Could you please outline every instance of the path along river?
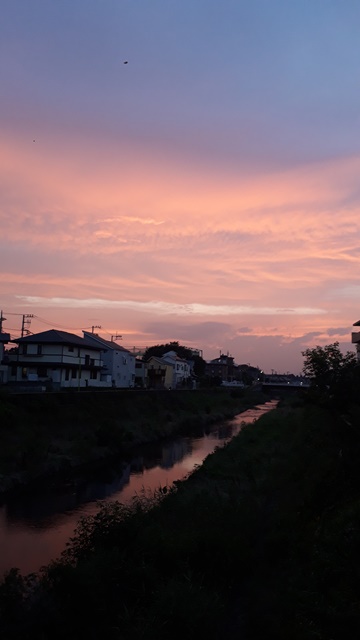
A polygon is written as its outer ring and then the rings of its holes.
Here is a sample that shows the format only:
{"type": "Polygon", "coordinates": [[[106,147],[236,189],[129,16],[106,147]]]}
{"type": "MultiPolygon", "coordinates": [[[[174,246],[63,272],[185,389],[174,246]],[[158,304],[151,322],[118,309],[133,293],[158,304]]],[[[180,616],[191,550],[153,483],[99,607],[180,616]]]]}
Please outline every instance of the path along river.
{"type": "Polygon", "coordinates": [[[276,406],[276,401],[271,401],[240,413],[233,419],[213,426],[200,437],[176,437],[169,442],[141,447],[130,461],[119,463],[118,467],[99,473],[93,478],[57,491],[44,488],[43,492],[15,498],[0,506],[0,577],[12,567],[18,567],[23,575],[37,570],[59,556],[73,533],[77,523],[81,516],[93,515],[98,509],[98,502],[119,500],[124,503],[128,502],[137,494],[144,492],[149,494],[160,487],[171,486],[174,481],[181,480],[194,470],[217,447],[225,444],[240,431],[243,425],[251,423],[276,406]]]}

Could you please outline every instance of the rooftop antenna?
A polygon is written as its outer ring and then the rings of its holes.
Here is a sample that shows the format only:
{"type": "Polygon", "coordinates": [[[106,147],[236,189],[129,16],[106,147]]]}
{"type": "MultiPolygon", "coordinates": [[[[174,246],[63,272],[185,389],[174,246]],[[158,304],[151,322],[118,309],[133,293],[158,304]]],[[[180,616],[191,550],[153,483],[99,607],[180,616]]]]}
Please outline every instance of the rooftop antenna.
{"type": "Polygon", "coordinates": [[[94,334],[94,329],[97,328],[101,329],[102,327],[98,325],[93,326],[91,327],[92,329],[92,334],[94,334]]]}
{"type": "Polygon", "coordinates": [[[118,339],[122,339],[122,335],[120,335],[116,333],[115,335],[111,335],[111,342],[113,342],[117,340],[118,339]]]}

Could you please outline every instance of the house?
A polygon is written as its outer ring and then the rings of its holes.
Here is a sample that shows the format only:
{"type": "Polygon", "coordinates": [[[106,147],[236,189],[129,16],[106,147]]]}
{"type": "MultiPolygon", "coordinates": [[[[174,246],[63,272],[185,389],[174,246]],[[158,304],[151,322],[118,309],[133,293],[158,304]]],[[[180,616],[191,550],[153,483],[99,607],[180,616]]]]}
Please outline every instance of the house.
{"type": "MultiPolygon", "coordinates": [[[[357,357],[359,363],[360,361],[360,331],[356,331],[358,332],[353,332],[351,338],[352,336],[352,343],[356,345],[357,357]]],[[[353,326],[358,327],[360,327],[360,320],[353,324],[353,326]]]]}
{"type": "Polygon", "coordinates": [[[132,388],[135,384],[135,364],[136,360],[135,355],[128,350],[119,345],[114,341],[106,340],[94,333],[83,331],[84,338],[89,342],[94,345],[102,348],[102,358],[104,365],[104,374],[110,375],[112,386],[116,388],[132,388]]]}
{"type": "Polygon", "coordinates": [[[173,374],[172,387],[177,388],[183,386],[191,376],[191,372],[190,363],[186,360],[179,357],[175,351],[169,351],[162,356],[162,360],[169,364],[173,365],[173,374]]]}
{"type": "Polygon", "coordinates": [[[76,335],[63,331],[51,330],[13,340],[18,346],[18,353],[9,355],[9,382],[24,383],[37,383],[41,382],[51,389],[93,387],[106,387],[111,386],[111,378],[102,379],[100,374],[103,370],[102,347],[76,335]]]}
{"type": "Polygon", "coordinates": [[[3,384],[7,382],[8,367],[7,366],[4,360],[4,345],[10,342],[10,334],[2,332],[0,332],[0,384],[3,384]]]}
{"type": "Polygon", "coordinates": [[[234,363],[234,358],[228,355],[220,354],[219,358],[214,359],[207,363],[205,371],[206,375],[212,378],[216,378],[220,379],[225,382],[231,382],[235,380],[237,376],[237,367],[234,363]]]}
{"type": "Polygon", "coordinates": [[[153,356],[145,363],[146,372],[147,386],[153,389],[168,389],[173,387],[174,375],[174,364],[167,362],[162,358],[153,356]]]}

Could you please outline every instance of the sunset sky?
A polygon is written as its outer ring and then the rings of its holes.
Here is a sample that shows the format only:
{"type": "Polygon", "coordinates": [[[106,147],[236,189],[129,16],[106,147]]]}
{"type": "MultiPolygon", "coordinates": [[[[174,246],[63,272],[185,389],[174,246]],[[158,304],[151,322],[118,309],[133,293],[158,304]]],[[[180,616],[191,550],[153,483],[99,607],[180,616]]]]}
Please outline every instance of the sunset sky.
{"type": "Polygon", "coordinates": [[[123,347],[146,346],[173,340],[202,350],[206,360],[228,352],[238,364],[248,363],[269,371],[300,373],[303,361],[301,352],[308,347],[339,341],[343,350],[355,350],[351,342],[352,325],[360,316],[360,3],[355,0],[67,0],[2,0],[0,20],[0,307],[7,319],[2,328],[14,337],[20,334],[21,314],[33,314],[31,332],[57,328],[77,333],[94,325],[103,337],[121,333],[123,347]]]}

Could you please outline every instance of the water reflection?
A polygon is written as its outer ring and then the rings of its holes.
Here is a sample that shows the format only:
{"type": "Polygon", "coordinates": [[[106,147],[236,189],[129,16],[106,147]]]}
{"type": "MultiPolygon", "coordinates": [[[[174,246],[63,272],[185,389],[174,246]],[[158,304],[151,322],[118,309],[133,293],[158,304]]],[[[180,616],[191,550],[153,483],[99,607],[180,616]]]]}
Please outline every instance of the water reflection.
{"type": "Polygon", "coordinates": [[[220,424],[195,438],[176,438],[169,442],[144,446],[135,451],[131,460],[121,461],[97,472],[92,477],[75,482],[59,491],[48,489],[33,495],[18,497],[0,507],[0,575],[15,565],[24,573],[35,571],[52,559],[58,557],[71,536],[80,517],[96,513],[98,501],[117,500],[128,502],[135,495],[145,491],[150,492],[164,486],[170,486],[174,481],[182,479],[198,465],[220,444],[224,444],[240,431],[243,424],[251,423],[263,413],[273,409],[276,403],[270,402],[242,413],[232,420],[220,424]]]}

